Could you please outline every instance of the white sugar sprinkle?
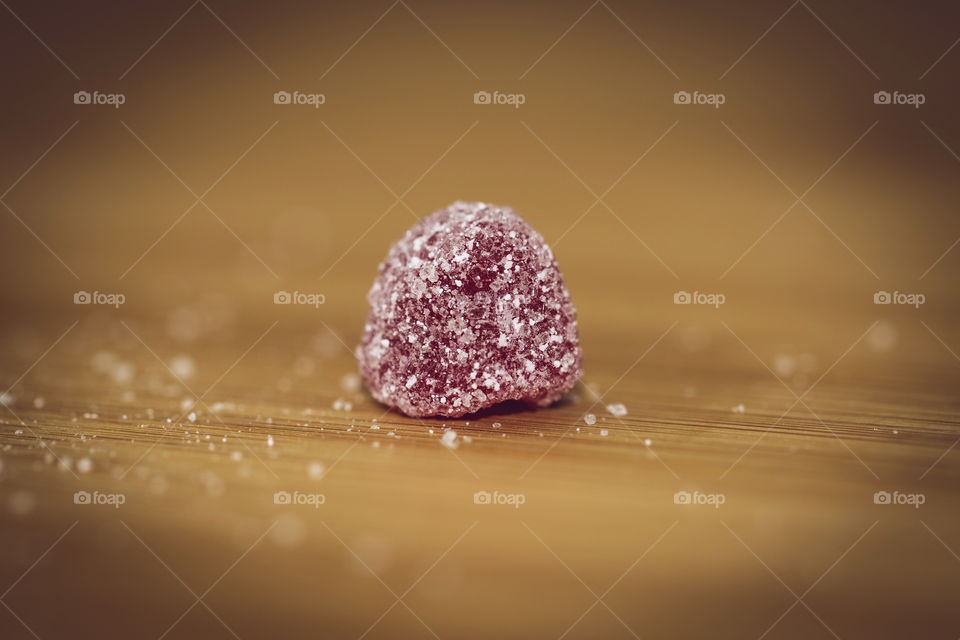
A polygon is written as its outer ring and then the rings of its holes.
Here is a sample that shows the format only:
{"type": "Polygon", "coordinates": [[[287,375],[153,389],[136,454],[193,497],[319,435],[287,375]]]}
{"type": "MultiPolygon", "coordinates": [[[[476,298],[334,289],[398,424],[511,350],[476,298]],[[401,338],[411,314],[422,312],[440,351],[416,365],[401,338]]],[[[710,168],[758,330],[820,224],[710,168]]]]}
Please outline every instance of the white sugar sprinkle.
{"type": "Polygon", "coordinates": [[[624,404],[620,403],[614,403],[616,404],[611,404],[606,407],[609,413],[617,417],[627,416],[627,409],[624,404]]]}
{"type": "Polygon", "coordinates": [[[459,445],[457,441],[457,435],[455,431],[451,429],[446,429],[444,433],[440,440],[441,444],[451,449],[456,449],[459,445]]]}

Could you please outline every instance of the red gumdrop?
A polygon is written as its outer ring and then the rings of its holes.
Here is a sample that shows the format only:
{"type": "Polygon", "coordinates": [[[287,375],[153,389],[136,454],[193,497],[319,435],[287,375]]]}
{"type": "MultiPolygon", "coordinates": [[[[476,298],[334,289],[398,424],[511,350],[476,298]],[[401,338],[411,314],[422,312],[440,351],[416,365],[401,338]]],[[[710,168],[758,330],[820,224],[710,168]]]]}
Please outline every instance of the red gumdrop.
{"type": "Polygon", "coordinates": [[[512,209],[485,204],[458,202],[419,221],[391,248],[367,297],[371,307],[357,354],[360,374],[375,399],[413,417],[438,416],[459,417],[511,399],[542,407],[552,404],[570,390],[582,373],[582,354],[579,346],[576,311],[552,253],[541,236],[512,209]]]}

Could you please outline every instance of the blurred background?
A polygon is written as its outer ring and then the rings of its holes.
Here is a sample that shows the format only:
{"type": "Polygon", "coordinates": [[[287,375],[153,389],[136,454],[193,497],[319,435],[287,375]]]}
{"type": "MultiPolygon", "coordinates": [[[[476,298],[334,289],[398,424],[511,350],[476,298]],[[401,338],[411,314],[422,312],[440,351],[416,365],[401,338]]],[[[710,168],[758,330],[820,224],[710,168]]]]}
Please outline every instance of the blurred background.
{"type": "Polygon", "coordinates": [[[130,637],[376,636],[663,637],[898,637],[925,628],[931,637],[958,637],[960,620],[947,596],[960,585],[960,521],[956,518],[959,324],[960,153],[960,12],[955,3],[855,2],[444,2],[45,2],[1,1],[0,73],[6,96],[0,109],[0,276],[3,419],[0,488],[4,493],[1,636],[46,638],[114,633],[130,637]],[[387,413],[359,388],[351,358],[367,309],[364,297],[390,244],[422,217],[459,199],[511,205],[551,244],[578,309],[587,376],[566,404],[548,411],[426,423],[387,413]],[[800,596],[874,520],[874,491],[915,488],[922,478],[929,499],[922,514],[901,509],[858,547],[859,565],[816,604],[800,596]],[[325,519],[275,514],[269,494],[323,479],[325,519]],[[669,495],[718,483],[730,498],[724,511],[680,520],[669,495]],[[603,604],[594,601],[672,523],[680,522],[645,581],[633,572],[603,604]],[[470,493],[498,487],[526,492],[524,512],[476,512],[470,493]],[[78,510],[68,496],[93,485],[132,496],[122,512],[78,510]],[[378,617],[465,530],[468,551],[427,578],[377,623],[378,617]],[[214,608],[201,603],[174,621],[243,552],[246,559],[214,608]],[[278,290],[323,294],[320,308],[273,304],[278,290]],[[723,295],[721,307],[675,304],[682,291],[723,295]],[[474,439],[453,453],[434,443],[449,426],[474,439]],[[122,296],[122,306],[74,304],[77,292],[122,296]],[[874,304],[881,292],[918,296],[923,304],[874,304]],[[590,410],[601,416],[588,442],[575,441],[590,410]],[[247,551],[265,530],[279,557],[247,551]],[[602,410],[613,399],[628,404],[627,418],[602,410]],[[43,563],[33,564],[65,529],[70,532],[43,563]],[[143,581],[148,574],[170,579],[163,588],[143,581]],[[380,421],[384,447],[367,431],[380,421]]]}

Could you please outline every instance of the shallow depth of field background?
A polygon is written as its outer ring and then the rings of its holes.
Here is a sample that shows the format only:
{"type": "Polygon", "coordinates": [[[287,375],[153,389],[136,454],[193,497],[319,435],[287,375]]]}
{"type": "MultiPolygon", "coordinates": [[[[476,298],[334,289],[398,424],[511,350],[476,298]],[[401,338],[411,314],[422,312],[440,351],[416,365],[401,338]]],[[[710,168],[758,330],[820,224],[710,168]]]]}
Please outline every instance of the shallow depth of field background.
{"type": "Polygon", "coordinates": [[[126,292],[127,311],[154,315],[212,292],[225,292],[244,316],[277,314],[267,294],[278,289],[319,290],[327,295],[326,317],[352,312],[388,245],[419,217],[460,198],[511,204],[551,242],[582,309],[585,341],[596,316],[676,315],[671,295],[676,289],[721,290],[739,307],[756,305],[755,323],[775,327],[779,318],[805,313],[829,325],[872,308],[871,289],[923,290],[932,306],[949,308],[959,258],[953,253],[918,281],[960,234],[956,211],[958,160],[946,147],[960,148],[956,119],[958,56],[951,52],[919,79],[955,39],[956,14],[871,3],[812,8],[853,51],[849,51],[799,3],[736,65],[738,59],[790,5],[694,4],[679,8],[623,6],[562,3],[549,8],[511,3],[409,5],[452,53],[402,4],[325,5],[282,3],[267,10],[253,2],[208,5],[252,51],[198,3],[147,54],[143,53],[190,5],[66,4],[12,7],[74,71],[76,78],[6,11],[2,22],[5,87],[2,170],[4,191],[75,121],[78,125],[3,199],[78,276],[77,280],[8,213],[3,216],[4,302],[11,313],[77,313],[68,294],[78,289],[126,292]],[[120,109],[72,104],[73,91],[123,92],[127,101],[120,109]],[[722,279],[733,263],[873,124],[874,128],[722,279]],[[523,107],[474,105],[473,93],[483,90],[525,94],[523,107]],[[878,90],[926,94],[922,108],[873,104],[878,90]],[[321,108],[273,104],[277,90],[325,94],[321,108]],[[673,104],[674,92],[724,93],[722,108],[673,104]],[[202,199],[224,223],[199,203],[148,252],[189,206],[269,129],[261,141],[202,199]],[[594,207],[595,201],[676,122],[676,126],[594,207]],[[541,55],[580,16],[580,22],[536,64],[541,55]],[[340,57],[378,17],[378,24],[344,57],[340,57]]]}
{"type": "Polygon", "coordinates": [[[0,11],[0,266],[0,386],[15,413],[3,415],[0,491],[3,500],[0,636],[48,638],[121,632],[129,637],[358,636],[478,517],[460,565],[442,565],[399,605],[370,634],[454,637],[645,636],[816,637],[913,634],[924,625],[946,639],[960,636],[960,620],[948,601],[960,583],[960,523],[955,516],[960,314],[960,119],[960,12],[953,3],[797,2],[385,2],[3,2],[0,11]],[[473,424],[475,444],[448,455],[422,425],[389,414],[348,382],[366,311],[365,294],[391,243],[420,218],[458,199],[511,205],[551,244],[579,312],[587,386],[629,406],[629,418],[615,423],[583,388],[555,412],[486,417],[473,424]],[[213,454],[146,436],[138,424],[179,417],[183,390],[163,366],[181,353],[191,357],[193,391],[213,389],[205,402],[247,403],[226,423],[200,412],[210,434],[251,433],[248,475],[238,476],[226,448],[213,454]],[[169,626],[270,525],[272,491],[301,482],[310,460],[323,461],[329,509],[316,518],[284,512],[267,553],[252,552],[209,601],[169,626]],[[774,622],[875,519],[870,494],[882,489],[920,490],[925,469],[931,503],[923,513],[901,510],[819,586],[833,593],[774,622]],[[681,520],[644,578],[630,578],[581,622],[573,622],[676,518],[670,494],[698,487],[727,491],[728,510],[681,520]],[[21,419],[72,460],[90,455],[99,485],[129,492],[131,505],[116,514],[76,510],[68,498],[80,484],[21,432],[21,419]],[[474,512],[469,492],[498,488],[527,491],[525,512],[474,512]],[[359,425],[377,419],[409,439],[346,452],[359,425]],[[121,308],[74,305],[76,291],[124,294],[121,308]],[[274,305],[276,291],[324,294],[321,308],[274,305]],[[584,446],[564,435],[590,409],[603,417],[584,446]],[[94,357],[105,350],[132,364],[131,377],[104,375],[94,357]],[[673,303],[680,291],[724,294],[721,308],[673,303]],[[77,91],[124,94],[123,106],[73,104],[77,91]],[[922,307],[874,304],[879,291],[924,295],[922,307]],[[324,94],[320,107],[274,103],[278,91],[324,94]],[[820,376],[805,417],[776,420],[820,376]],[[874,103],[881,91],[923,95],[922,106],[874,103]],[[723,95],[721,107],[674,103],[683,92],[723,95]],[[482,92],[524,95],[521,107],[474,102],[482,92]],[[76,519],[76,528],[32,574],[24,570],[76,519]],[[98,413],[98,444],[80,440],[84,413],[98,413]],[[671,474],[638,446],[629,429],[653,441],[671,474]],[[602,449],[598,428],[612,429],[617,448],[602,449]],[[755,438],[776,423],[778,431],[753,451],[755,438]],[[514,441],[490,430],[497,419],[514,441]],[[894,435],[917,440],[886,448],[894,435]]]}

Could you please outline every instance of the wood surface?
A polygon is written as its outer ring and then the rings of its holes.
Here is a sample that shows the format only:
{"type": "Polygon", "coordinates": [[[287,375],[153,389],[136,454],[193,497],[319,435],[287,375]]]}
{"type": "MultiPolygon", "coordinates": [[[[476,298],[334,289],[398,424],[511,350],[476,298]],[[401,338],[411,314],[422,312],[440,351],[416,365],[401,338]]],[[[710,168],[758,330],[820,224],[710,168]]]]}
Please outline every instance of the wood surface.
{"type": "Polygon", "coordinates": [[[0,131],[0,513],[0,638],[443,638],[960,638],[960,298],[960,244],[956,8],[829,4],[449,3],[243,3],[33,4],[9,0],[0,11],[5,99],[0,131]],[[551,244],[578,310],[585,375],[565,401],[542,411],[509,405],[462,419],[410,419],[378,404],[358,385],[353,354],[368,311],[364,296],[389,245],[418,219],[460,198],[512,205],[551,244]],[[128,100],[118,109],[70,102],[77,90],[122,91],[128,100]],[[323,107],[277,105],[270,98],[279,89],[324,92],[323,107]],[[923,108],[874,104],[874,91],[924,92],[923,108]],[[723,107],[674,104],[679,90],[724,93],[723,107]],[[474,104],[480,90],[524,93],[522,107],[474,104]],[[324,294],[320,307],[273,304],[277,290],[324,294]],[[123,294],[119,307],[73,304],[79,291],[123,294]],[[680,291],[724,294],[720,307],[674,304],[680,291]],[[874,304],[880,291],[925,295],[920,306],[874,304]],[[306,504],[276,504],[278,491],[305,497],[306,504]],[[490,492],[506,504],[477,504],[477,492],[490,492]],[[707,504],[677,504],[684,491],[707,504]]]}

